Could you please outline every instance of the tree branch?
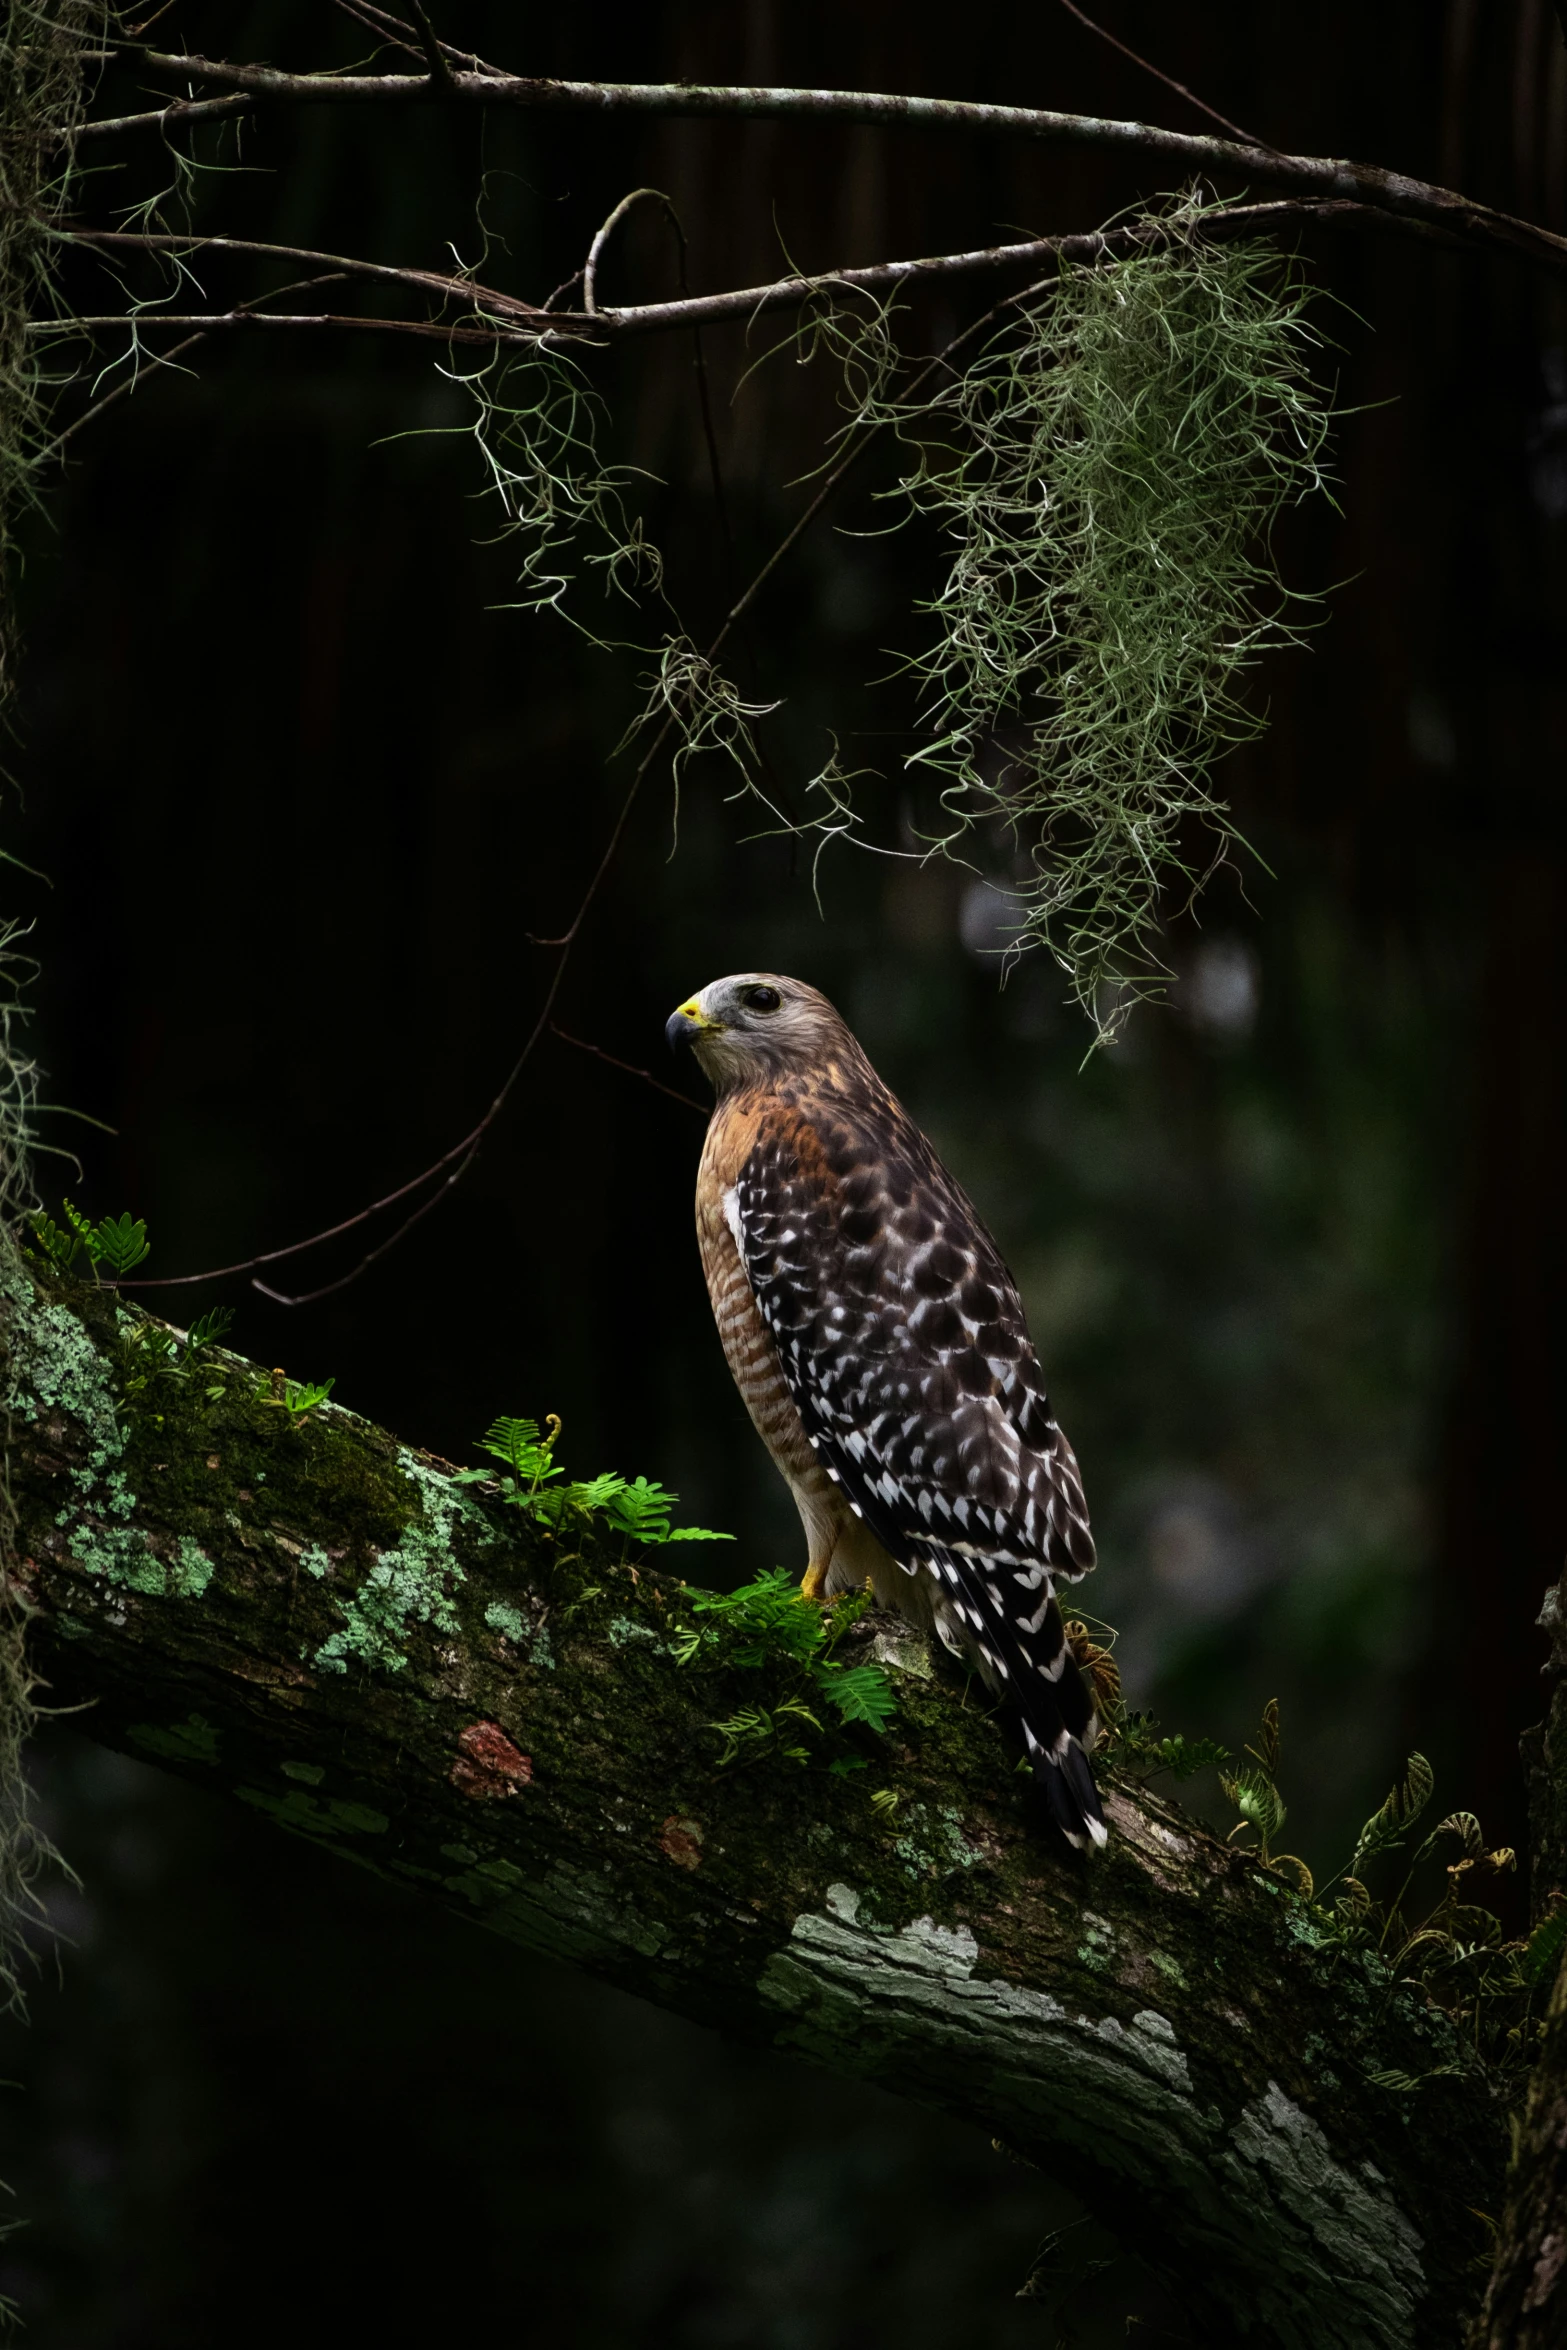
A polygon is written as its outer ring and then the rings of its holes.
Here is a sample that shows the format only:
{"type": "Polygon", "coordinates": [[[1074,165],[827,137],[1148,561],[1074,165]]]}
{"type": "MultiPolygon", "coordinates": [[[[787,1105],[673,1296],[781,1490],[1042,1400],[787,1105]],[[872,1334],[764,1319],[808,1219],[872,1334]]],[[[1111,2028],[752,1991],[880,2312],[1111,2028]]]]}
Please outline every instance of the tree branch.
{"type": "Polygon", "coordinates": [[[534,306],[465,277],[392,265],[280,244],[228,236],[97,229],[40,222],[36,224],[55,241],[92,249],[147,252],[186,256],[196,253],[226,253],[311,263],[344,274],[397,285],[468,308],[491,308],[500,314],[542,322],[542,313],[534,306]]]}
{"type": "MultiPolygon", "coordinates": [[[[610,333],[633,334],[799,307],[813,295],[838,289],[877,293],[899,290],[921,282],[980,275],[1058,261],[1084,266],[1135,252],[1161,250],[1185,231],[1156,220],[1109,229],[1049,236],[1014,244],[780,279],[769,284],[671,302],[625,306],[595,312],[592,325],[610,333]]],[[[1215,241],[1273,234],[1290,228],[1370,217],[1412,234],[1452,239],[1424,223],[1371,214],[1365,206],[1349,202],[1284,200],[1205,211],[1200,232],[1215,241]]],[[[557,314],[569,323],[573,313],[557,314]]]]}
{"type": "Polygon", "coordinates": [[[1462,2060],[1444,2021],[1364,1960],[1336,1962],[1303,1908],[1277,1881],[1154,1798],[1108,1778],[1112,1847],[1090,1869],[1045,1847],[1028,1824],[1009,1742],[904,1629],[870,1617],[853,1637],[885,1662],[900,1700],[891,1731],[824,1734],[802,1768],[769,1753],[743,1774],[718,1768],[711,1722],[744,1701],[777,1704],[783,1667],[676,1661],[672,1640],[690,1613],[677,1577],[589,1541],[552,1543],[487,1491],[330,1403],[296,1417],[276,1376],[209,1348],[192,1374],[157,1370],[146,1323],[91,1286],[33,1273],[13,1257],[3,1275],[19,1581],[38,1661],[97,1736],[169,1767],[516,1940],[685,2014],[980,2121],[1027,2158],[1057,2172],[1178,2287],[1199,2340],[1249,2339],[1291,2350],[1435,2350],[1455,2343],[1473,2291],[1474,2207],[1496,2206],[1498,2122],[1475,2070],[1395,2096],[1371,2076],[1462,2060]]]}
{"type": "MultiPolygon", "coordinates": [[[[1191,172],[1222,173],[1292,189],[1311,198],[1345,200],[1447,228],[1468,242],[1511,249],[1558,269],[1567,263],[1567,239],[1451,191],[1378,166],[1337,159],[1282,154],[1270,148],[1145,124],[1034,109],[889,94],[814,89],[580,82],[454,70],[439,92],[443,100],[551,111],[760,120],[796,119],[953,130],[1021,138],[1045,144],[1087,146],[1155,157],[1191,172]]],[[[229,112],[235,103],[400,104],[431,99],[429,75],[300,75],[147,49],[129,52],[136,64],[156,77],[205,83],[229,93],[219,104],[229,112]]],[[[204,101],[81,126],[80,138],[195,118],[204,101]]]]}
{"type": "Polygon", "coordinates": [[[548,338],[543,334],[491,324],[466,325],[426,319],[402,319],[350,313],[306,312],[270,312],[246,304],[223,311],[187,312],[155,309],[74,316],[30,324],[29,329],[51,339],[77,331],[96,333],[133,327],[140,336],[160,328],[203,334],[241,328],[328,329],[410,336],[455,344],[488,347],[511,345],[532,346],[548,338]]]}
{"type": "Polygon", "coordinates": [[[443,96],[451,96],[453,92],[453,76],[451,67],[442,45],[438,41],[427,13],[419,0],[409,0],[411,5],[430,70],[430,80],[433,91],[443,96]]]}
{"type": "MultiPolygon", "coordinates": [[[[45,337],[134,326],[139,334],[161,327],[204,332],[252,324],[390,332],[490,346],[528,345],[570,338],[575,348],[608,341],[609,337],[678,330],[801,307],[816,295],[838,292],[886,293],[929,281],[1033,268],[1053,260],[1088,266],[1107,257],[1160,249],[1184,232],[1153,221],[963,252],[788,278],[716,294],[590,311],[550,310],[456,277],[236,238],[77,230],[56,232],[63,241],[94,247],[189,253],[213,251],[334,263],[340,272],[392,283],[464,306],[474,315],[468,325],[324,313],[272,313],[256,307],[270,295],[219,312],[185,313],[154,308],[35,321],[28,331],[45,337]]],[[[1201,233],[1214,240],[1273,234],[1292,227],[1367,218],[1403,233],[1453,244],[1446,231],[1349,203],[1279,200],[1205,213],[1201,233]]]]}
{"type": "MultiPolygon", "coordinates": [[[[414,55],[426,49],[420,27],[379,8],[370,0],[336,0],[336,4],[362,26],[414,55]]],[[[494,75],[499,69],[490,66],[474,52],[462,50],[435,37],[435,47],[448,62],[482,73],[494,75]]]]}

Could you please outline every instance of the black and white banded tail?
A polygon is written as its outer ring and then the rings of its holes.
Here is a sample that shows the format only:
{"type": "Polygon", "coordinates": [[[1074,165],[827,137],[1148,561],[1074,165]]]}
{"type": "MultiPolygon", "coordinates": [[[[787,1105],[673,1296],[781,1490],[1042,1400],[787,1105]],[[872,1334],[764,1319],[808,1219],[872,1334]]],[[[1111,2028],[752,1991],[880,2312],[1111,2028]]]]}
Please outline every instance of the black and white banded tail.
{"type": "Polygon", "coordinates": [[[1074,1846],[1084,1850],[1105,1845],[1109,1838],[1088,1757],[1098,1727],[1091,1693],[1070,1649],[1060,1609],[1049,1584],[1030,1596],[1040,1602],[1025,1619],[1011,1620],[996,1603],[994,1585],[964,1561],[935,1546],[926,1554],[957,1624],[962,1644],[974,1653],[989,1680],[1016,1703],[1033,1774],[1050,1817],[1074,1846]]]}

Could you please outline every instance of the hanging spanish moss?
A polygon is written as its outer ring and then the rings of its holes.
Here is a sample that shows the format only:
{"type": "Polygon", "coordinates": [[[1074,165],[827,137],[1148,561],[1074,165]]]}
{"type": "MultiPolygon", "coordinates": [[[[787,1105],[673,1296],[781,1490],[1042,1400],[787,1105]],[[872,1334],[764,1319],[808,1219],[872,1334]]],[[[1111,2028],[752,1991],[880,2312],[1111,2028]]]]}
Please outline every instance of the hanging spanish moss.
{"type": "MultiPolygon", "coordinates": [[[[56,386],[29,327],[54,314],[51,226],[65,205],[72,165],[72,136],[82,114],[86,65],[105,39],[110,13],[96,0],[10,0],[0,30],[0,719],[15,689],[14,526],[19,509],[35,497],[38,471],[48,452],[50,395],[56,386]]],[[[56,1856],[33,1816],[22,1748],[36,1720],[36,1680],[27,1661],[25,1611],[13,1584],[14,1520],[8,1480],[0,1473],[0,2008],[20,2005],[28,1928],[40,1917],[35,1882],[56,1856]]],[[[33,969],[21,947],[22,925],[0,918],[0,1315],[10,1317],[22,1271],[16,1230],[33,1197],[31,1172],[38,1071],[23,1042],[25,985],[33,969]]]]}
{"type": "Polygon", "coordinates": [[[1047,298],[1000,334],[934,405],[948,445],[935,446],[930,412],[901,428],[921,444],[921,461],[903,488],[958,541],[944,588],[928,605],[939,634],[917,661],[937,739],[915,757],[942,776],[947,849],[986,820],[1002,819],[1029,866],[1019,897],[1018,945],[1046,945],[1105,1039],[1137,998],[1161,992],[1160,926],[1171,890],[1188,899],[1240,839],[1209,777],[1225,750],[1262,732],[1266,715],[1241,698],[1241,679],[1265,649],[1298,639],[1270,541],[1280,510],[1321,487],[1329,411],[1305,364],[1317,340],[1303,318],[1306,296],[1292,265],[1259,243],[1216,244],[1203,235],[1205,207],[1191,196],[1172,215],[1179,234],[1162,248],[1063,274],[1047,298]]]}
{"type": "Polygon", "coordinates": [[[12,528],[18,507],[34,498],[37,468],[48,439],[47,411],[53,382],[27,329],[52,308],[50,225],[64,208],[71,171],[73,134],[82,116],[87,56],[103,46],[110,15],[99,0],[9,0],[0,33],[0,710],[13,687],[14,635],[9,579],[14,557],[12,528]]]}

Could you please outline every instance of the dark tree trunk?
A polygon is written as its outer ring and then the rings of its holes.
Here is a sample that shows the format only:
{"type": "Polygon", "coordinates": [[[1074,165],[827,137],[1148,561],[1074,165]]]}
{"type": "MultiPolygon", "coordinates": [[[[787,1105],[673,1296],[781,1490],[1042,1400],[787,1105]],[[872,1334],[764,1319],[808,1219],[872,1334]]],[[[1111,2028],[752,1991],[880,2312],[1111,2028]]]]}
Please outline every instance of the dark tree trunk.
{"type": "MultiPolygon", "coordinates": [[[[1564,1958],[1551,2000],[1543,2043],[1517,2135],[1496,2263],[1476,2339],[1481,2350],[1557,2350],[1567,2336],[1567,1962],[1564,1958]]],[[[1567,1890],[1567,1596],[1567,1575],[1548,1596],[1542,1620],[1551,1637],[1552,1656],[1545,1669],[1551,1692],[1547,1720],[1525,1738],[1524,1752],[1530,1799],[1533,1907],[1539,1917],[1567,1890]]]]}

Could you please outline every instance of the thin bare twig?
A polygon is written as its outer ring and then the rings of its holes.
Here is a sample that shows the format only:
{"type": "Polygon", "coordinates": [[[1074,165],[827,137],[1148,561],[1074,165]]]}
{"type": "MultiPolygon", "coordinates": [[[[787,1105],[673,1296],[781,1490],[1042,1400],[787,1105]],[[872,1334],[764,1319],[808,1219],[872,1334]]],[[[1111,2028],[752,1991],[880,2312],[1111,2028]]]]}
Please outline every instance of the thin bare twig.
{"type": "MultiPolygon", "coordinates": [[[[643,784],[676,724],[671,713],[660,724],[635,770],[603,850],[566,931],[547,943],[556,949],[557,959],[539,1012],[510,1071],[483,1117],[462,1139],[413,1178],[350,1217],[303,1240],[226,1267],[194,1275],[123,1282],[123,1288],[163,1288],[251,1273],[253,1287],[282,1305],[299,1306],[315,1302],[350,1285],[391,1249],[460,1183],[507,1102],[542,1035],[553,1023],[553,1012],[573,949],[616,854],[643,784]],[[444,1178],[436,1189],[344,1274],[309,1291],[289,1295],[254,1277],[257,1269],[303,1254],[361,1225],[385,1209],[408,1198],[439,1175],[444,1178]]],[[[705,661],[714,662],[773,574],[888,426],[880,419],[860,433],[732,605],[707,649],[705,661]]],[[[905,405],[965,346],[1005,313],[1044,289],[1041,281],[1004,298],[962,330],[920,368],[903,393],[905,405]]]]}
{"type": "Polygon", "coordinates": [[[404,50],[409,56],[418,56],[421,52],[415,27],[406,26],[397,31],[388,30],[390,20],[376,22],[383,12],[367,10],[358,0],[333,0],[333,4],[353,22],[395,48],[404,50]]]}
{"type": "Polygon", "coordinates": [[[325,312],[281,313],[241,305],[225,311],[192,313],[151,310],[75,315],[60,321],[29,321],[28,333],[52,339],[81,330],[99,332],[133,326],[141,334],[161,328],[199,331],[203,334],[242,328],[324,329],[392,334],[483,347],[538,344],[547,338],[538,334],[495,326],[462,326],[444,322],[325,312]]]}
{"type": "MultiPolygon", "coordinates": [[[[247,92],[228,97],[199,100],[174,100],[166,108],[119,117],[101,119],[92,126],[98,136],[158,124],[166,131],[178,126],[228,118],[254,110],[257,101],[247,92]]],[[[418,27],[371,4],[371,0],[335,0],[335,5],[365,29],[415,57],[428,56],[418,27]]],[[[508,78],[478,55],[437,39],[436,49],[451,63],[489,78],[508,78]]],[[[104,63],[115,61],[115,52],[99,52],[93,62],[104,63]]],[[[146,28],[136,28],[137,36],[146,28]]]]}
{"type": "Polygon", "coordinates": [[[549,1029],[559,1040],[623,1072],[638,1078],[667,1097],[695,1110],[705,1118],[710,1115],[712,1107],[669,1086],[645,1069],[628,1063],[599,1047],[573,1035],[551,1020],[549,1029]]]}
{"type": "MultiPolygon", "coordinates": [[[[381,33],[412,54],[420,54],[422,48],[417,27],[373,4],[373,0],[335,0],[335,4],[369,30],[381,33]]],[[[483,74],[496,75],[501,70],[488,64],[475,53],[462,50],[437,38],[436,47],[453,63],[483,74]]]]}
{"type": "Polygon", "coordinates": [[[452,69],[443,49],[443,45],[438,41],[428,15],[420,0],[409,0],[419,32],[424,53],[429,64],[431,84],[445,95],[453,95],[454,85],[452,69]]]}
{"type": "Polygon", "coordinates": [[[553,290],[541,306],[546,313],[552,312],[562,296],[581,284],[583,272],[580,268],[553,290]]]}
{"type": "MultiPolygon", "coordinates": [[[[580,277],[585,314],[600,316],[596,300],[597,268],[613,230],[638,202],[649,198],[661,203],[675,238],[681,304],[689,304],[687,239],[676,208],[665,192],[641,187],[621,199],[596,234],[580,277]]],[[[700,416],[726,557],[724,590],[732,601],[734,596],[733,545],[711,407],[710,390],[699,320],[691,319],[700,416]]],[[[549,298],[552,303],[564,287],[549,298]]]]}
{"type": "Polygon", "coordinates": [[[117,117],[100,118],[80,126],[75,135],[101,137],[144,128],[159,128],[165,132],[186,125],[230,118],[255,111],[257,101],[248,93],[242,92],[211,99],[174,99],[164,108],[117,117]]]}
{"type": "Polygon", "coordinates": [[[52,459],[82,430],[139,387],[145,365],[146,370],[171,368],[186,353],[206,340],[205,330],[200,330],[191,334],[164,353],[140,353],[137,369],[59,432],[43,454],[52,459]]]}
{"type": "MultiPolygon", "coordinates": [[[[138,365],[131,374],[58,433],[43,454],[49,458],[55,457],[76,434],[100,418],[111,407],[137,389],[143,378],[143,369],[171,368],[179,358],[205,340],[205,330],[198,330],[164,353],[138,352],[138,365]]],[[[336,272],[326,276],[298,282],[262,299],[277,299],[282,295],[332,282],[336,272]]]]}
{"type": "Polygon", "coordinates": [[[403,285],[413,290],[472,308],[492,307],[500,314],[533,320],[541,315],[535,306],[464,277],[381,263],[293,246],[228,236],[97,229],[57,225],[39,220],[37,227],[56,241],[91,248],[176,253],[223,252],[304,262],[321,266],[336,273],[403,285]]]}
{"type": "MultiPolygon", "coordinates": [[[[438,1190],[416,1207],[390,1234],[369,1250],[344,1274],[307,1292],[289,1295],[253,1278],[252,1286],[282,1305],[300,1306],[315,1302],[350,1285],[401,1241],[466,1175],[550,1022],[574,945],[599,889],[612,864],[643,783],[674,726],[669,716],[658,730],[635,771],[603,851],[571,924],[560,942],[557,960],[541,1009],[512,1068],[488,1110],[468,1136],[396,1195],[403,1198],[440,1170],[450,1168],[438,1190]]],[[[317,1244],[314,1239],[274,1253],[272,1260],[301,1253],[317,1244]]],[[[365,1220],[369,1210],[334,1229],[339,1233],[365,1220]]]]}
{"type": "Polygon", "coordinates": [[[1089,16],[1072,0],[1060,0],[1067,11],[1092,33],[1242,142],[1248,145],[1262,147],[1270,145],[1231,121],[1199,97],[1189,88],[1161,70],[1089,16]]]}
{"type": "Polygon", "coordinates": [[[596,291],[597,272],[601,256],[615,228],[639,202],[649,199],[662,205],[674,228],[681,256],[681,277],[684,281],[684,234],[670,199],[662,191],[649,187],[641,187],[630,192],[618,202],[594,236],[581,276],[584,311],[591,317],[597,314],[596,291]]]}

